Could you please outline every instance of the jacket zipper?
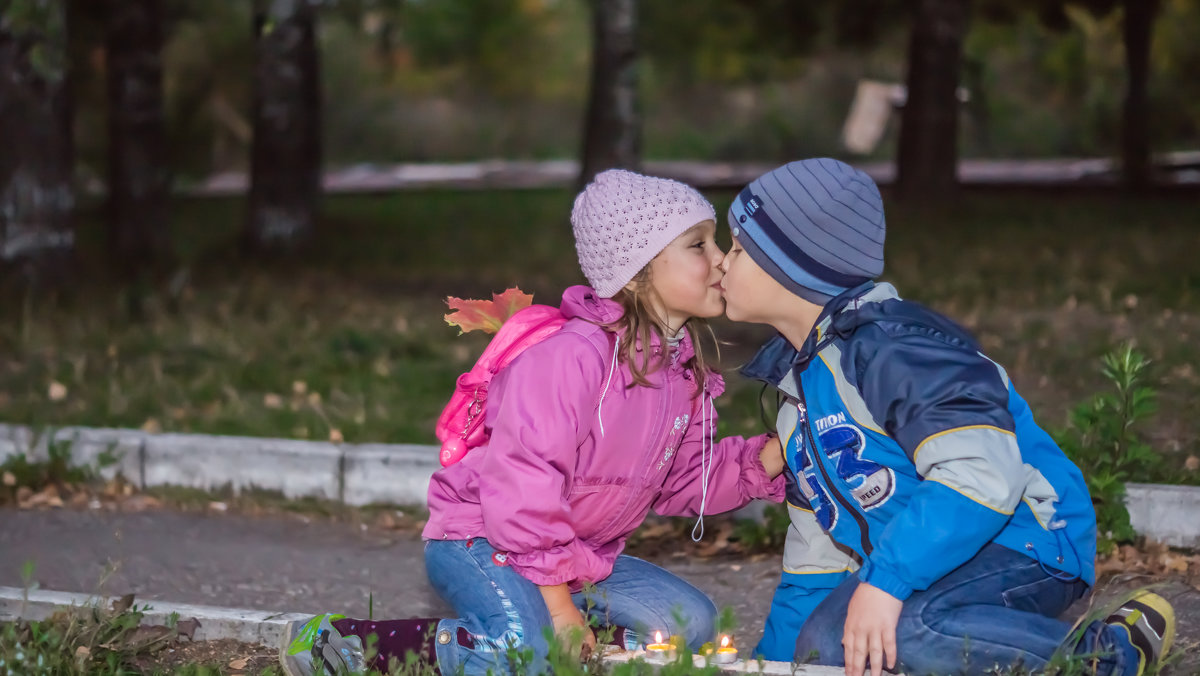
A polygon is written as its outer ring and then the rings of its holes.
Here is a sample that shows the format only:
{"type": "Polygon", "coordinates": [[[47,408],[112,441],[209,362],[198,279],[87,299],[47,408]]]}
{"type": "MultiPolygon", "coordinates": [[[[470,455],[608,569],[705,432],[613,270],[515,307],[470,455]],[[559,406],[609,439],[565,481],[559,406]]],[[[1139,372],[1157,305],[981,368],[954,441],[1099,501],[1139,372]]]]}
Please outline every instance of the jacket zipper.
{"type": "MultiPolygon", "coordinates": [[[[647,475],[651,472],[655,472],[656,463],[661,454],[664,445],[671,437],[673,430],[665,422],[658,427],[667,429],[666,434],[656,439],[656,443],[647,450],[650,455],[646,469],[640,477],[640,485],[632,486],[626,499],[613,518],[601,533],[597,534],[593,539],[605,543],[609,542],[621,527],[647,480],[647,475]]],[[[668,422],[672,406],[671,383],[668,375],[668,381],[663,388],[666,401],[662,410],[668,422]]]]}
{"type": "Polygon", "coordinates": [[[845,497],[831,479],[825,467],[823,459],[824,453],[820,451],[811,432],[807,407],[802,385],[797,381],[797,389],[799,396],[798,407],[802,424],[813,461],[818,468],[830,493],[856,522],[860,531],[861,545],[864,557],[870,556],[873,550],[870,540],[866,521],[862,514],[850,504],[849,500],[845,497]]]}

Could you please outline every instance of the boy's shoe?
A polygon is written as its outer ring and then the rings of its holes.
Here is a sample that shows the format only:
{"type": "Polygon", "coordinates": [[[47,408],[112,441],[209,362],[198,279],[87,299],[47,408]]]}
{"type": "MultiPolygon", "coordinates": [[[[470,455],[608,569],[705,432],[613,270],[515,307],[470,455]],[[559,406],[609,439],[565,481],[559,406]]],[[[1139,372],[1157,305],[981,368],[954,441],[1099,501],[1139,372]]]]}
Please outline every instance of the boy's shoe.
{"type": "Polygon", "coordinates": [[[287,676],[353,676],[366,673],[366,663],[361,639],[354,635],[343,637],[332,625],[333,621],[344,619],[345,615],[325,614],[302,621],[289,622],[285,627],[280,643],[279,660],[287,676]]]}
{"type": "Polygon", "coordinates": [[[1160,665],[1164,657],[1170,650],[1175,633],[1175,618],[1173,608],[1165,598],[1152,592],[1142,591],[1133,596],[1104,620],[1105,624],[1124,630],[1128,635],[1130,641],[1139,654],[1137,674],[1141,676],[1149,664],[1160,665]]]}

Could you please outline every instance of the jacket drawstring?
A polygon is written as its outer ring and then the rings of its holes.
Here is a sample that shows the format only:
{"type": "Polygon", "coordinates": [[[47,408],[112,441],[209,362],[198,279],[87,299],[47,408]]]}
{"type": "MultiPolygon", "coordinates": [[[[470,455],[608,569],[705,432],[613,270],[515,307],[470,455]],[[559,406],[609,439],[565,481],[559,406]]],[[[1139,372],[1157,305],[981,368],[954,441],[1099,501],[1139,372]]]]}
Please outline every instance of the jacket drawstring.
{"type": "Polygon", "coordinates": [[[601,434],[605,436],[602,414],[602,410],[603,402],[613,378],[617,363],[619,344],[620,340],[614,340],[613,352],[610,369],[598,403],[597,412],[601,434]]]}
{"type": "Polygon", "coordinates": [[[713,437],[715,433],[712,422],[715,417],[715,406],[705,387],[701,402],[701,427],[702,431],[701,448],[701,501],[698,519],[692,531],[691,536],[694,542],[698,542],[702,539],[704,532],[704,513],[707,497],[707,490],[714,459],[715,451],[713,437]]]}

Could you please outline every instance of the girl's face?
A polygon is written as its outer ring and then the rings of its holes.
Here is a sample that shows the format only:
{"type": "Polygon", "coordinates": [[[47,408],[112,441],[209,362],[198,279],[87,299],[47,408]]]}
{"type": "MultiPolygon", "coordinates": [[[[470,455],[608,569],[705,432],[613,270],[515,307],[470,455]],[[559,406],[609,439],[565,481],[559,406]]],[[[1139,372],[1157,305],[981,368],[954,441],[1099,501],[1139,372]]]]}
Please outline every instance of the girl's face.
{"type": "Polygon", "coordinates": [[[649,282],[654,291],[652,302],[672,332],[676,332],[691,317],[710,318],[720,316],[725,308],[720,286],[723,274],[719,266],[725,255],[715,243],[715,221],[704,220],[676,238],[649,263],[649,282]]]}
{"type": "Polygon", "coordinates": [[[725,274],[722,284],[726,306],[725,313],[730,320],[742,322],[769,323],[773,312],[777,312],[783,305],[783,300],[789,293],[751,258],[742,248],[735,236],[730,250],[720,265],[725,274]]]}

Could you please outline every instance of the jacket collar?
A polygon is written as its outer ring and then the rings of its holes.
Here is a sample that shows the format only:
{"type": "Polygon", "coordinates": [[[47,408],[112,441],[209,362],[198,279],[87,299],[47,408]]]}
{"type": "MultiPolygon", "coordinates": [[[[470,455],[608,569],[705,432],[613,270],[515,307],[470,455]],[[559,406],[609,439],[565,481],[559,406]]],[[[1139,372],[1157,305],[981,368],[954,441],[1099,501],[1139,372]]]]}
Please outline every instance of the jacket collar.
{"type": "MultiPolygon", "coordinates": [[[[582,284],[567,288],[564,292],[560,310],[568,319],[579,318],[599,325],[613,323],[623,315],[623,309],[619,303],[609,298],[602,298],[591,288],[582,284]]],[[[690,329],[685,328],[681,339],[675,348],[675,353],[667,358],[666,368],[679,368],[694,356],[695,352],[690,329]]],[[[660,354],[669,349],[664,340],[657,332],[651,332],[650,348],[653,354],[660,354]]],[[[635,347],[639,352],[646,348],[639,340],[635,347]]]]}
{"type": "Polygon", "coordinates": [[[869,281],[834,297],[824,306],[812,330],[800,350],[796,350],[782,334],[778,334],[768,341],[740,371],[745,377],[766,382],[794,395],[785,377],[794,371],[797,375],[802,372],[822,348],[836,338],[847,338],[863,321],[856,311],[865,305],[898,297],[892,284],[869,281]]]}

